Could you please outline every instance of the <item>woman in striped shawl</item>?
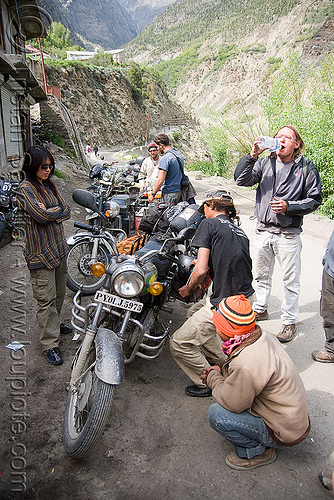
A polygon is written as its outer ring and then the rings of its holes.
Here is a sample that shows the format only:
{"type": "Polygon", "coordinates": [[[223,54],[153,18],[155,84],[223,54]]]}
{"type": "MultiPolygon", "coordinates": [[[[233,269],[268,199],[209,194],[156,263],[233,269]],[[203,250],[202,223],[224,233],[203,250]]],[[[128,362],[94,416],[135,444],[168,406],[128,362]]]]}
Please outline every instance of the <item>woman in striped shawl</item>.
{"type": "Polygon", "coordinates": [[[18,196],[23,215],[25,226],[25,248],[24,253],[30,273],[33,295],[37,302],[37,319],[39,334],[43,352],[46,356],[49,363],[56,366],[63,362],[61,353],[58,346],[60,333],[69,333],[73,330],[68,326],[60,323],[59,316],[65,295],[66,279],[66,256],[68,251],[62,222],[70,217],[70,208],[61,195],[51,179],[55,169],[55,163],[52,154],[44,148],[39,146],[32,146],[26,153],[21,173],[22,180],[18,189],[18,196]]]}

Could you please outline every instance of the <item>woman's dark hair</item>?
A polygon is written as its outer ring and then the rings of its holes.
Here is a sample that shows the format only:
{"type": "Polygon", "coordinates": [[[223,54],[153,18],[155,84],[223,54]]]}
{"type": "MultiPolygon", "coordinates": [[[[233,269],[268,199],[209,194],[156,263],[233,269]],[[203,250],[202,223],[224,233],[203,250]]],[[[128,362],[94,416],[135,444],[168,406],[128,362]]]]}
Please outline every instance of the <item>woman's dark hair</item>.
{"type": "Polygon", "coordinates": [[[49,176],[43,183],[49,187],[57,198],[57,191],[55,186],[51,179],[55,169],[55,162],[52,154],[48,150],[41,146],[33,146],[28,149],[25,155],[24,161],[21,172],[21,180],[27,179],[38,191],[44,198],[43,190],[41,184],[38,180],[36,175],[38,170],[43,163],[48,159],[51,163],[51,168],[49,176]]]}

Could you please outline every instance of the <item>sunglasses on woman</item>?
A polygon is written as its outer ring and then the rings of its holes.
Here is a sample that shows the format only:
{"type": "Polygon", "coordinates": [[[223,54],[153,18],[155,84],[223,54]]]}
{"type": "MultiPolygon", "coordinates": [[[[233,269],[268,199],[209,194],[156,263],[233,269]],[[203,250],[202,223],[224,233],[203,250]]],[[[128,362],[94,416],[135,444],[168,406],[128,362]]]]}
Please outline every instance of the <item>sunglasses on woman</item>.
{"type": "Polygon", "coordinates": [[[49,169],[50,171],[52,168],[52,164],[43,164],[39,167],[44,171],[45,171],[49,169]]]}

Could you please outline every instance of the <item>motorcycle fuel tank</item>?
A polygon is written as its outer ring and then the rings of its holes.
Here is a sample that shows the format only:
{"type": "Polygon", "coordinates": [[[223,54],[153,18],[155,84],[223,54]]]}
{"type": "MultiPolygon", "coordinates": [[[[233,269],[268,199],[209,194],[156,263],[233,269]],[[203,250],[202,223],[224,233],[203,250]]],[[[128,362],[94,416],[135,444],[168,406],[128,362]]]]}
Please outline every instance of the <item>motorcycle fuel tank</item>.
{"type": "Polygon", "coordinates": [[[145,285],[141,293],[141,295],[145,295],[149,293],[148,289],[149,285],[157,280],[157,275],[158,275],[156,266],[152,263],[150,262],[146,262],[143,268],[145,275],[145,285]]]}

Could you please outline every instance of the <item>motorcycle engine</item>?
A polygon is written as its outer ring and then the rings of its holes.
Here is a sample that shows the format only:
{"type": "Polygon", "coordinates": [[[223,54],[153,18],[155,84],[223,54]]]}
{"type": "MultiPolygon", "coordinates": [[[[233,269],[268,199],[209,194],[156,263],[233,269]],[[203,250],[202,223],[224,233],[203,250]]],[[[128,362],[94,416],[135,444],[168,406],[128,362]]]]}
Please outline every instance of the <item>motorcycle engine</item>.
{"type": "Polygon", "coordinates": [[[182,286],[186,284],[190,276],[191,272],[191,268],[196,257],[183,254],[181,254],[178,258],[178,260],[180,264],[178,268],[178,277],[180,281],[182,284],[182,286]]]}

